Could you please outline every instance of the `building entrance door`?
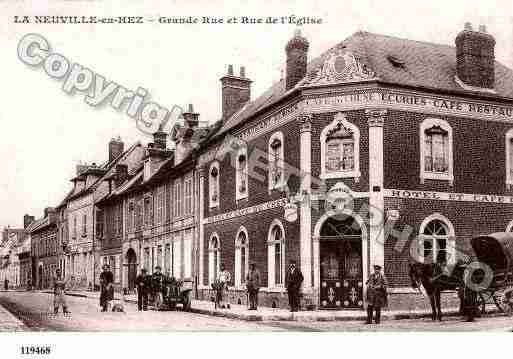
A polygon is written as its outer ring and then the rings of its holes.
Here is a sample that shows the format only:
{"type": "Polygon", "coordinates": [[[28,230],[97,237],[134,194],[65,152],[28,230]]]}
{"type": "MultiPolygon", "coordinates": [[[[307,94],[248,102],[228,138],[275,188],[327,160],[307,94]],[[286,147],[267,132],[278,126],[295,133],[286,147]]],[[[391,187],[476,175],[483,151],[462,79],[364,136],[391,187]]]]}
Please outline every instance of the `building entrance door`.
{"type": "Polygon", "coordinates": [[[343,308],[354,309],[359,309],[363,308],[362,240],[361,235],[361,230],[351,216],[341,220],[331,218],[326,221],[321,230],[320,247],[320,308],[327,309],[339,309],[343,308]]]}
{"type": "Polygon", "coordinates": [[[137,274],[137,261],[135,252],[131,247],[127,252],[126,257],[127,261],[128,279],[128,288],[131,292],[136,289],[135,288],[135,282],[137,274]]]}

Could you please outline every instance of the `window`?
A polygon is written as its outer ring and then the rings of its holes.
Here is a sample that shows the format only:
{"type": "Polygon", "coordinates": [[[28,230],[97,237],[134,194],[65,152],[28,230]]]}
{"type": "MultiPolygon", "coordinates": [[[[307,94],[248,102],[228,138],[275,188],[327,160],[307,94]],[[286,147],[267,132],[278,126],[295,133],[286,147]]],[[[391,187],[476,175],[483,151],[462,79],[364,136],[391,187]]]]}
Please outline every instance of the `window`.
{"type": "Polygon", "coordinates": [[[452,145],[452,130],[450,126],[446,121],[439,119],[425,119],[421,124],[420,129],[421,158],[420,163],[421,172],[420,174],[421,184],[425,179],[444,180],[448,181],[452,186],[453,180],[452,145]]]}
{"type": "Polygon", "coordinates": [[[210,237],[209,242],[209,254],[208,261],[209,267],[208,265],[209,271],[209,284],[213,283],[217,277],[219,272],[220,260],[220,243],[219,238],[217,234],[213,233],[210,237]]]}
{"type": "Polygon", "coordinates": [[[87,215],[85,214],[83,214],[82,229],[82,236],[86,236],[87,232],[87,215]]]}
{"type": "Polygon", "coordinates": [[[192,230],[187,230],[184,232],[183,243],[183,278],[190,278],[192,275],[192,230]]]}
{"type": "Polygon", "coordinates": [[[73,220],[73,238],[76,238],[77,236],[77,220],[76,215],[74,215],[73,220]]]}
{"type": "Polygon", "coordinates": [[[173,243],[173,276],[176,278],[182,278],[182,269],[181,271],[182,263],[181,259],[182,257],[182,239],[180,234],[176,234],[173,243]]]}
{"type": "Polygon", "coordinates": [[[96,235],[98,238],[102,238],[104,234],[104,217],[103,210],[99,209],[97,209],[96,214],[96,235]]]}
{"type": "Polygon", "coordinates": [[[175,217],[180,217],[182,214],[182,197],[183,195],[181,187],[181,183],[178,179],[175,183],[174,192],[175,193],[174,200],[175,205],[174,212],[175,217]]]}
{"type": "Polygon", "coordinates": [[[508,188],[510,190],[513,184],[513,129],[510,129],[506,134],[505,138],[506,160],[506,184],[508,188]]]}
{"type": "Polygon", "coordinates": [[[151,265],[150,258],[150,248],[146,247],[144,250],[144,268],[148,271],[152,270],[151,269],[150,263],[151,265]]]}
{"type": "Polygon", "coordinates": [[[268,147],[268,162],[269,189],[273,189],[281,187],[285,183],[284,172],[284,147],[283,132],[276,132],[270,137],[268,147]]]}
{"type": "Polygon", "coordinates": [[[136,207],[136,230],[140,230],[142,226],[143,214],[143,209],[142,205],[141,200],[142,199],[138,198],[135,203],[136,207]]]}
{"type": "Polygon", "coordinates": [[[248,243],[248,239],[247,230],[243,227],[241,227],[235,239],[235,286],[243,286],[245,282],[246,276],[249,269],[248,243]]]}
{"type": "Polygon", "coordinates": [[[192,214],[193,210],[192,191],[192,178],[190,177],[184,181],[184,214],[187,215],[192,214]]]}
{"type": "Polygon", "coordinates": [[[360,133],[358,127],[348,121],[343,113],[338,113],[332,123],[327,126],[322,130],[320,138],[321,148],[321,179],[332,178],[354,178],[357,182],[361,174],[359,168],[359,141],[360,133]]]}
{"type": "Polygon", "coordinates": [[[158,246],[157,247],[157,259],[156,265],[160,266],[161,268],[163,267],[162,264],[162,246],[160,245],[158,246]]]}
{"type": "Polygon", "coordinates": [[[209,207],[211,208],[219,206],[219,195],[220,197],[219,188],[219,163],[216,161],[211,164],[209,172],[209,203],[210,203],[209,207]]]}
{"type": "Polygon", "coordinates": [[[419,244],[419,259],[425,263],[432,263],[443,258],[448,263],[455,263],[455,252],[454,231],[451,222],[445,217],[440,214],[434,214],[424,220],[420,227],[419,244]]]}
{"type": "Polygon", "coordinates": [[[135,204],[133,199],[132,199],[128,201],[127,206],[127,232],[132,232],[134,231],[135,223],[135,204]]]}
{"type": "Polygon", "coordinates": [[[247,167],[248,165],[247,156],[247,152],[246,147],[242,147],[239,151],[237,155],[236,168],[236,200],[241,200],[239,199],[247,198],[248,194],[248,177],[247,175],[248,171],[247,167]]]}
{"type": "Polygon", "coordinates": [[[285,249],[284,240],[285,238],[283,225],[280,221],[276,220],[271,224],[268,236],[268,285],[271,288],[284,286],[285,266],[285,249]]]}
{"type": "Polygon", "coordinates": [[[145,227],[149,227],[152,226],[153,222],[153,212],[152,199],[149,195],[144,198],[144,223],[145,227]]]}
{"type": "Polygon", "coordinates": [[[160,187],[157,191],[156,206],[157,206],[156,215],[156,223],[159,224],[163,223],[164,219],[164,187],[160,187]]]}
{"type": "Polygon", "coordinates": [[[165,245],[164,260],[164,273],[166,273],[166,274],[170,272],[171,254],[171,247],[169,243],[165,245]]]}

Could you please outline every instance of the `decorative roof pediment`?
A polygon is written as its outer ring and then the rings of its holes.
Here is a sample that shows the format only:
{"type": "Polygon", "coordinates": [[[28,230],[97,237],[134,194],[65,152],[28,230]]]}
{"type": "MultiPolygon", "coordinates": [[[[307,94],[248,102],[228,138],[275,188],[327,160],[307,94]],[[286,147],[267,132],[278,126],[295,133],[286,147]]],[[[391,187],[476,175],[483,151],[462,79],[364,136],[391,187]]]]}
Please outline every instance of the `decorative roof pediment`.
{"type": "Polygon", "coordinates": [[[346,117],[343,113],[338,113],[335,118],[328,131],[326,137],[327,140],[334,139],[338,139],[349,138],[353,136],[353,132],[349,125],[348,125],[346,117]]]}
{"type": "Polygon", "coordinates": [[[319,69],[306,78],[302,85],[319,85],[332,84],[365,80],[376,78],[375,72],[362,62],[360,58],[349,50],[343,49],[338,49],[328,54],[328,55],[319,69]]]}

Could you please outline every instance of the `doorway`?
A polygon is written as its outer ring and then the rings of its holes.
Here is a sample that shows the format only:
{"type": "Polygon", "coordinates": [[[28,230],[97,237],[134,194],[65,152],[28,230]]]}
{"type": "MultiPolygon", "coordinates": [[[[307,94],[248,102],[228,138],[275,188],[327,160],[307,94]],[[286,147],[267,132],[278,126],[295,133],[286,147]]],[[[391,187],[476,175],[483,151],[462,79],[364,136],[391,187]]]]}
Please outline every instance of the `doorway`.
{"type": "Polygon", "coordinates": [[[130,292],[134,291],[135,289],[135,282],[137,274],[137,260],[135,251],[131,248],[127,251],[126,257],[127,263],[128,276],[127,274],[128,280],[128,288],[130,292]]]}
{"type": "Polygon", "coordinates": [[[353,217],[345,216],[342,218],[328,218],[321,228],[319,253],[320,257],[320,308],[325,309],[363,309],[363,280],[362,249],[362,235],[360,226],[353,217]]]}

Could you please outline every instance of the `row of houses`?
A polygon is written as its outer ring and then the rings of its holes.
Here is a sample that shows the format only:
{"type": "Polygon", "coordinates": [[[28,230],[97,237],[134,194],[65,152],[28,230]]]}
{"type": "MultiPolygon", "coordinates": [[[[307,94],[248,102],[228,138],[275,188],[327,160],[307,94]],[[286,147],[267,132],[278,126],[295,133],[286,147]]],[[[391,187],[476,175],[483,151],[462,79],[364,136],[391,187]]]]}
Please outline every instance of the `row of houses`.
{"type": "Polygon", "coordinates": [[[476,234],[512,230],[513,222],[513,71],[495,60],[494,39],[483,26],[476,30],[469,24],[455,36],[455,47],[416,41],[359,31],[313,60],[308,58],[309,42],[298,31],[285,46],[286,70],[283,78],[254,100],[251,95],[251,82],[243,66],[237,75],[231,65],[221,80],[221,119],[206,119],[204,126],[191,104],[183,114],[183,123],[175,126],[171,135],[157,130],[151,143],[126,146],[119,138],[109,141],[106,163],[78,166],[72,189],[58,206],[46,209],[43,217],[29,226],[32,283],[45,288],[55,268],[60,268],[76,287],[96,289],[102,264],[110,263],[118,290],[133,291],[137,271],[144,267],[151,273],[157,265],[174,277],[193,280],[196,298],[211,299],[210,285],[215,279],[222,262],[232,274],[228,299],[234,303],[246,302],[244,283],[250,262],[254,262],[262,273],[261,303],[273,307],[286,307],[285,275],[289,261],[296,261],[304,275],[303,290],[304,303],[319,308],[362,309],[365,303],[365,283],[373,264],[380,264],[389,280],[390,308],[416,307],[420,295],[409,287],[408,264],[411,260],[427,261],[442,255],[451,263],[472,255],[467,239],[476,234]]]}

